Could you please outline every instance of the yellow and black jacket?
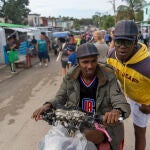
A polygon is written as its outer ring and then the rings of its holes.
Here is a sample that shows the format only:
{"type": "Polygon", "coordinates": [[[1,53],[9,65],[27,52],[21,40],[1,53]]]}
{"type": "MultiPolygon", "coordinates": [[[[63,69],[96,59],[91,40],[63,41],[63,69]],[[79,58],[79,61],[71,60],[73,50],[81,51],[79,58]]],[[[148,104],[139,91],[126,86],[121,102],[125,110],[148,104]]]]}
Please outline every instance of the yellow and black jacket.
{"type": "Polygon", "coordinates": [[[116,55],[115,49],[110,50],[109,55],[108,53],[107,63],[111,65],[115,70],[116,75],[121,84],[121,86],[124,92],[128,97],[137,102],[141,104],[150,104],[150,56],[149,52],[147,48],[144,44],[140,43],[137,43],[141,45],[141,47],[126,63],[122,64],[118,59],[116,55]]]}

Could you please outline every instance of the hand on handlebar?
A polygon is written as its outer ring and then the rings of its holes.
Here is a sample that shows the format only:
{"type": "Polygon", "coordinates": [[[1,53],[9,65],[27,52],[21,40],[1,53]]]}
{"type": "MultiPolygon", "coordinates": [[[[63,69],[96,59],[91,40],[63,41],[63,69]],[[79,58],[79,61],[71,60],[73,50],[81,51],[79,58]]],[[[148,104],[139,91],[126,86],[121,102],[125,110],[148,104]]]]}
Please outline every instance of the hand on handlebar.
{"type": "Polygon", "coordinates": [[[108,112],[107,111],[103,117],[103,124],[106,125],[118,123],[118,120],[120,116],[121,112],[119,110],[115,109],[111,110],[113,111],[108,112]]]}
{"type": "Polygon", "coordinates": [[[42,106],[36,110],[34,112],[32,116],[32,118],[36,120],[37,121],[42,119],[41,114],[52,107],[50,103],[49,103],[47,104],[46,104],[42,106]]]}

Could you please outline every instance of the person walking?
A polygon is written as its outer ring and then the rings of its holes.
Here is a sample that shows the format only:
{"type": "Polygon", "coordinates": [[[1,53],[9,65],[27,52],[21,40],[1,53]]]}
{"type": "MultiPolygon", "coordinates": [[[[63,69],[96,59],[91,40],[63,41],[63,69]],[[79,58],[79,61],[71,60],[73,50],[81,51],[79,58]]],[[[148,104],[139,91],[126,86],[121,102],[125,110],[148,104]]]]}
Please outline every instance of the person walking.
{"type": "Polygon", "coordinates": [[[45,37],[41,32],[40,39],[39,41],[38,39],[36,46],[36,50],[38,51],[38,55],[40,60],[40,64],[39,64],[41,67],[44,62],[45,66],[48,66],[47,61],[47,44],[45,38],[45,37]]]}
{"type": "Polygon", "coordinates": [[[111,38],[111,41],[109,45],[109,49],[115,48],[114,47],[114,29],[113,29],[110,34],[111,38]]]}
{"type": "Polygon", "coordinates": [[[143,37],[143,41],[144,43],[148,48],[149,44],[149,36],[147,28],[143,33],[142,35],[143,37]]]}
{"type": "Polygon", "coordinates": [[[104,42],[103,36],[101,32],[102,31],[95,31],[93,35],[94,39],[94,45],[95,45],[97,49],[100,54],[99,59],[98,58],[99,62],[104,63],[106,63],[106,57],[109,49],[108,45],[104,42]]]}
{"type": "Polygon", "coordinates": [[[66,43],[66,39],[62,37],[60,38],[59,39],[59,46],[58,50],[59,52],[58,56],[56,60],[57,62],[60,58],[61,62],[61,72],[62,76],[65,76],[67,71],[68,65],[68,56],[67,49],[66,49],[68,44],[66,43]]]}
{"type": "Polygon", "coordinates": [[[109,51],[108,57],[107,59],[107,63],[114,67],[117,78],[119,81],[125,95],[130,104],[131,108],[131,114],[133,119],[133,123],[135,136],[135,150],[145,150],[146,144],[146,130],[148,122],[150,115],[150,60],[150,55],[149,53],[146,45],[141,43],[138,43],[138,29],[136,23],[130,20],[123,20],[119,22],[116,25],[114,33],[114,45],[115,47],[109,51]]]}
{"type": "Polygon", "coordinates": [[[80,45],[82,45],[82,44],[86,43],[86,39],[84,34],[82,34],[81,37],[80,45]]]}
{"type": "Polygon", "coordinates": [[[140,42],[145,44],[144,41],[143,36],[141,32],[142,31],[139,31],[138,36],[138,42],[140,42]]]}
{"type": "Polygon", "coordinates": [[[67,44],[70,45],[72,45],[76,47],[77,42],[73,34],[70,34],[69,36],[69,40],[67,44]]]}
{"type": "Polygon", "coordinates": [[[6,51],[7,49],[8,58],[9,66],[10,64],[11,73],[16,73],[15,64],[14,62],[19,59],[18,54],[16,50],[16,46],[17,46],[15,42],[13,37],[11,36],[7,38],[8,41],[7,42],[6,51]]]}
{"type": "Polygon", "coordinates": [[[67,49],[68,56],[68,60],[69,68],[71,68],[71,67],[76,65],[76,58],[75,47],[72,45],[68,45],[66,49],[67,49]]]}
{"type": "Polygon", "coordinates": [[[122,150],[123,148],[124,132],[123,123],[118,123],[118,119],[121,114],[125,118],[129,117],[130,111],[130,107],[126,100],[117,83],[116,78],[112,69],[106,65],[99,65],[97,56],[99,55],[98,51],[94,45],[89,43],[86,43],[79,46],[76,53],[78,65],[77,65],[70,70],[63,79],[62,83],[55,97],[47,102],[42,106],[34,111],[32,116],[37,122],[40,118],[40,115],[45,111],[52,108],[56,108],[59,105],[65,105],[69,107],[74,106],[78,107],[87,112],[95,113],[99,114],[104,115],[103,121],[107,127],[105,128],[110,135],[112,139],[110,143],[104,133],[100,132],[95,129],[86,129],[83,131],[87,140],[91,141],[97,145],[101,145],[101,143],[108,143],[111,150],[122,150]]]}
{"type": "Polygon", "coordinates": [[[33,55],[36,56],[37,55],[36,51],[36,47],[37,41],[35,38],[35,37],[34,35],[31,41],[31,45],[33,46],[33,55]]]}
{"type": "Polygon", "coordinates": [[[46,39],[47,49],[47,58],[49,63],[50,61],[50,57],[49,53],[51,45],[50,40],[48,37],[48,35],[47,37],[45,32],[41,32],[41,33],[44,37],[45,41],[46,39]]]}
{"type": "Polygon", "coordinates": [[[111,37],[108,31],[107,31],[105,35],[104,36],[104,41],[105,41],[107,45],[109,45],[111,41],[111,37]]]}

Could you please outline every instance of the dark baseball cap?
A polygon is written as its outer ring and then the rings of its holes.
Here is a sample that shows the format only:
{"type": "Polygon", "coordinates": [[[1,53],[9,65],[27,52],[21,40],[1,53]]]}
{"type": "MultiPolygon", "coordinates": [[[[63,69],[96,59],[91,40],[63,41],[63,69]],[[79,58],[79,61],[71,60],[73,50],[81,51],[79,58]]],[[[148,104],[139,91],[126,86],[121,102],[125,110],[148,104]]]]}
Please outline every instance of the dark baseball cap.
{"type": "Polygon", "coordinates": [[[133,41],[137,39],[138,32],[138,28],[135,22],[131,20],[122,20],[118,22],[115,27],[114,34],[114,40],[120,39],[124,39],[133,41]]]}
{"type": "Polygon", "coordinates": [[[76,54],[77,58],[81,58],[95,55],[99,55],[98,51],[94,44],[89,43],[85,43],[81,45],[80,45],[77,50],[76,54]]]}
{"type": "Polygon", "coordinates": [[[121,36],[116,36],[115,35],[114,40],[120,39],[127,40],[134,41],[138,38],[137,37],[133,37],[121,36]]]}

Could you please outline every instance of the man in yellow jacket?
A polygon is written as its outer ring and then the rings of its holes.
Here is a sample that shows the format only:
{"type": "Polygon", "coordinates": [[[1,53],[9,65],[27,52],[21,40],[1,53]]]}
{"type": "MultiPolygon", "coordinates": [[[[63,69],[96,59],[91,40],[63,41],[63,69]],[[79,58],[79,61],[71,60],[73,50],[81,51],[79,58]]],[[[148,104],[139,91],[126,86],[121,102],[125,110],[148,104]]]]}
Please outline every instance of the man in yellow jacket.
{"type": "Polygon", "coordinates": [[[135,133],[135,150],[144,150],[146,146],[146,136],[145,138],[147,123],[148,125],[148,121],[150,114],[150,56],[147,47],[143,44],[138,42],[137,38],[138,34],[138,29],[136,25],[133,21],[129,20],[123,20],[119,22],[118,22],[115,28],[114,35],[114,48],[110,50],[108,55],[107,62],[109,64],[115,69],[115,72],[118,79],[126,97],[130,104],[131,108],[131,114],[133,118],[133,121],[135,133]]]}

